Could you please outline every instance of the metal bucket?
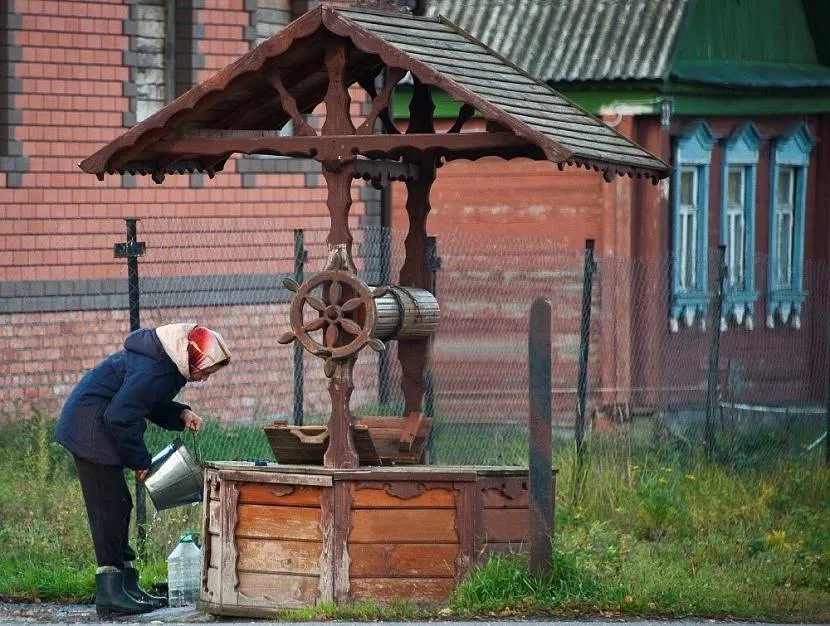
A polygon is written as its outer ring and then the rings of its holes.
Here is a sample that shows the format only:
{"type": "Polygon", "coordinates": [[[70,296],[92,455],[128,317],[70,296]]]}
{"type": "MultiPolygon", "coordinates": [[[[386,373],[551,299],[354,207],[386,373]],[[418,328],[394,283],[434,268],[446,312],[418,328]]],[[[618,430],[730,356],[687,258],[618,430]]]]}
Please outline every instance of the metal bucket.
{"type": "Polygon", "coordinates": [[[201,465],[190,453],[180,439],[176,438],[152,459],[150,471],[144,482],[145,488],[156,509],[161,510],[203,501],[203,473],[201,465]]]}

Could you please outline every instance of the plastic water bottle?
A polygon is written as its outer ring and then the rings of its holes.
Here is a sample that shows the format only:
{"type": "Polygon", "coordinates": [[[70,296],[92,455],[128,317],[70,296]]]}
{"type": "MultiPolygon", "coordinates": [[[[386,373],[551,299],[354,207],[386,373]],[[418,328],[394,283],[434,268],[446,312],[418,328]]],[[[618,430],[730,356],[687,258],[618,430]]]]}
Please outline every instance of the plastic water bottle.
{"type": "Polygon", "coordinates": [[[190,604],[195,604],[199,596],[201,584],[201,551],[195,542],[193,534],[188,533],[182,535],[179,542],[167,559],[169,606],[184,606],[190,604]]]}

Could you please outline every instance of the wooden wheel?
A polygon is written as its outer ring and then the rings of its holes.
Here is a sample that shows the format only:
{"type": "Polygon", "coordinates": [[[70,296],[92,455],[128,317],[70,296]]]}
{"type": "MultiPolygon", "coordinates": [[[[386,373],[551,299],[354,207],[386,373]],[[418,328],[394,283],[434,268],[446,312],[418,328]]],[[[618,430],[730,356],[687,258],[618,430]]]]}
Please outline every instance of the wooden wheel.
{"type": "Polygon", "coordinates": [[[384,351],[384,343],[372,337],[377,313],[373,298],[384,296],[386,289],[378,289],[373,293],[366,284],[350,272],[337,269],[321,271],[300,285],[288,278],[284,282],[285,287],[295,292],[290,309],[290,322],[292,330],[281,336],[278,343],[286,344],[296,340],[307,350],[313,354],[328,359],[345,359],[355,354],[368,344],[375,351],[384,351]],[[304,322],[306,305],[318,312],[319,316],[308,322],[304,322]],[[322,343],[313,338],[310,333],[323,329],[323,339],[322,343]],[[326,298],[317,297],[312,292],[322,285],[326,298]],[[354,294],[343,302],[344,285],[354,294]]]}

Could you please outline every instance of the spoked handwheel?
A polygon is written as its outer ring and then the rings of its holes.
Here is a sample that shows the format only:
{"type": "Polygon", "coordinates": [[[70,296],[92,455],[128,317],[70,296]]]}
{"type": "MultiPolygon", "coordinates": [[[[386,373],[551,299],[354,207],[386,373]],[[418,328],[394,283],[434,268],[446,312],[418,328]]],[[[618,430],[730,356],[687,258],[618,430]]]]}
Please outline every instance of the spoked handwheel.
{"type": "Polygon", "coordinates": [[[284,279],[284,286],[295,293],[290,306],[290,322],[292,330],[279,337],[279,343],[286,344],[296,340],[310,353],[327,359],[326,374],[334,368],[330,361],[350,357],[367,345],[377,352],[385,350],[383,342],[371,336],[374,329],[376,318],[376,308],[373,300],[385,294],[387,290],[381,287],[372,292],[365,283],[349,272],[331,269],[320,272],[300,285],[290,279],[284,279]],[[318,313],[317,317],[308,322],[304,322],[306,304],[318,313]],[[319,330],[323,331],[322,344],[309,334],[319,330]],[[323,285],[325,300],[311,292],[323,285]],[[343,301],[345,285],[354,295],[343,301]]]}

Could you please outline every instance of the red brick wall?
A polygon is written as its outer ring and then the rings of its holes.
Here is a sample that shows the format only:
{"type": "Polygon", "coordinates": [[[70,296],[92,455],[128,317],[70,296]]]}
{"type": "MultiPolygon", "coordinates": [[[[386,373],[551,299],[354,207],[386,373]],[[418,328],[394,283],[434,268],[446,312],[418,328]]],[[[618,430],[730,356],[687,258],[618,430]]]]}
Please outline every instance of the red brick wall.
{"type": "MultiPolygon", "coordinates": [[[[23,85],[14,102],[23,120],[13,131],[31,165],[17,188],[7,188],[5,176],[0,177],[0,286],[17,282],[125,278],[127,262],[113,258],[113,244],[125,240],[125,217],[139,217],[139,239],[148,242],[148,254],[139,261],[141,277],[279,273],[292,270],[293,246],[291,229],[306,229],[306,245],[314,250],[307,271],[321,270],[323,258],[320,248],[329,224],[322,178],[312,173],[252,173],[253,186],[246,186],[233,161],[213,181],[204,175],[201,187],[192,187],[189,176],[168,176],[161,186],[138,176],[134,188],[123,188],[120,176],[108,176],[102,183],[79,170],[77,163],[126,130],[121,121],[131,102],[122,93],[130,71],[122,63],[130,41],[123,29],[131,8],[121,0],[16,1],[15,7],[22,19],[13,39],[22,56],[13,69],[23,85]]],[[[0,412],[10,413],[33,404],[53,412],[83,370],[121,344],[129,326],[127,311],[94,310],[0,315],[0,412]]],[[[289,324],[284,306],[270,306],[142,310],[142,323],[150,326],[187,318],[213,324],[229,335],[238,357],[231,372],[233,394],[218,383],[193,393],[206,396],[214,414],[247,417],[258,411],[290,412],[291,399],[285,385],[291,376],[291,349],[273,344],[289,324]]],[[[199,81],[237,58],[251,47],[243,35],[251,17],[242,0],[205,0],[193,16],[204,32],[196,51],[205,60],[199,81]]],[[[356,227],[366,211],[359,183],[354,183],[352,221],[356,227]]],[[[326,387],[307,383],[310,406],[319,408],[326,387]]],[[[352,110],[358,124],[364,96],[355,91],[352,110]]],[[[309,376],[321,379],[320,367],[310,367],[309,376]]],[[[308,364],[320,365],[309,355],[308,364]]]]}

